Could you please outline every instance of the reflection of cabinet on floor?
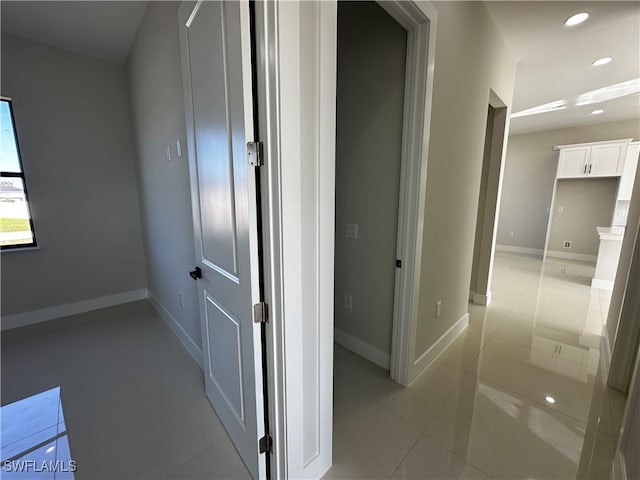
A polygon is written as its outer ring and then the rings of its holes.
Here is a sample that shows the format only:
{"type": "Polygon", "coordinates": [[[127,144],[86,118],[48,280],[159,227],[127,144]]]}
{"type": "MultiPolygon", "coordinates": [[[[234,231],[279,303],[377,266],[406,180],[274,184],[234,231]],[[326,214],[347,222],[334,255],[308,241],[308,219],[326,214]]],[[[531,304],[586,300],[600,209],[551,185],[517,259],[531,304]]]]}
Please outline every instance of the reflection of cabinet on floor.
{"type": "Polygon", "coordinates": [[[630,140],[623,141],[603,142],[571,146],[560,146],[559,164],[556,178],[610,177],[621,176],[624,168],[624,161],[628,145],[630,140]]]}
{"type": "Polygon", "coordinates": [[[537,335],[533,335],[531,347],[530,362],[534,364],[557,372],[563,375],[583,381],[586,381],[587,375],[587,368],[589,361],[589,350],[582,348],[569,345],[559,342],[537,335]]]}

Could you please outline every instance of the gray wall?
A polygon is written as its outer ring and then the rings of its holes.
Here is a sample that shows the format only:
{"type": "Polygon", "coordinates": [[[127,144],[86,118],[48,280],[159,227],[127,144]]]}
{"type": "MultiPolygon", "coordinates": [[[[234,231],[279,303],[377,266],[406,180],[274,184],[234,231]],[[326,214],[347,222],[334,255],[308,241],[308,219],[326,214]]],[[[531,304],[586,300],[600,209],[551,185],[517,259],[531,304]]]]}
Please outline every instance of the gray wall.
{"type": "Polygon", "coordinates": [[[416,358],[420,356],[438,340],[450,327],[467,313],[470,282],[488,105],[491,90],[508,105],[511,105],[516,66],[516,59],[506,45],[490,17],[484,4],[480,2],[444,2],[434,2],[438,15],[435,65],[427,180],[427,191],[421,274],[421,288],[419,304],[419,319],[415,349],[416,358]],[[435,319],[435,303],[442,299],[442,314],[435,319]]]}
{"type": "Polygon", "coordinates": [[[368,343],[387,353],[391,351],[399,181],[402,144],[402,125],[407,31],[374,2],[339,2],[338,9],[336,175],[335,303],[335,327],[368,343]],[[359,224],[358,240],[345,239],[345,223],[359,224]],[[344,309],[344,293],[352,294],[353,310],[344,309]]]}
{"type": "Polygon", "coordinates": [[[595,226],[610,226],[612,218],[618,182],[617,178],[594,178],[590,179],[567,179],[558,181],[549,245],[549,250],[575,254],[592,255],[597,256],[600,240],[595,226]],[[564,249],[562,243],[566,240],[572,241],[571,249],[564,249]],[[563,209],[562,213],[558,212],[559,208],[563,209]]]}
{"type": "Polygon", "coordinates": [[[145,288],[146,279],[134,161],[130,130],[124,72],[122,67],[4,34],[1,49],[1,73],[2,95],[12,97],[15,117],[39,250],[2,253],[2,315],[15,314],[145,288]]]}
{"type": "Polygon", "coordinates": [[[201,339],[196,284],[187,273],[194,268],[195,255],[187,155],[185,140],[186,136],[177,13],[178,2],[149,2],[127,61],[126,68],[130,99],[132,121],[137,155],[145,249],[148,268],[148,280],[150,293],[179,324],[194,344],[200,349],[201,339]],[[184,156],[177,158],[176,142],[179,138],[182,142],[184,156]],[[165,151],[167,144],[171,144],[173,160],[167,161],[165,151]],[[180,304],[179,293],[184,295],[184,308],[180,304]]]}
{"type": "Polygon", "coordinates": [[[640,139],[640,120],[631,120],[524,134],[510,136],[508,142],[497,238],[496,244],[543,250],[545,243],[549,212],[558,160],[558,152],[552,150],[553,145],[580,143],[628,138],[640,139]],[[507,236],[510,231],[515,233],[513,237],[507,236]]]}

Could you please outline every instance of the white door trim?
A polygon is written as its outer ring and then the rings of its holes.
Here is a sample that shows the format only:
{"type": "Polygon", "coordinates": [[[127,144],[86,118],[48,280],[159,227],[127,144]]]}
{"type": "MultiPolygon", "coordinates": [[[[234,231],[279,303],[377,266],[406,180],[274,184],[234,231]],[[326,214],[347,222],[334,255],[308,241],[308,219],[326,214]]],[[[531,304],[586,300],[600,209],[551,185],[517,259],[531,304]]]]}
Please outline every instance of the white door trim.
{"type": "MultiPolygon", "coordinates": [[[[332,464],[334,251],[335,181],[335,120],[337,5],[335,1],[311,2],[255,2],[258,82],[259,139],[265,142],[265,164],[262,177],[263,231],[263,260],[265,272],[265,299],[270,309],[267,345],[270,426],[274,442],[271,469],[272,478],[321,478],[332,464]]],[[[396,312],[392,366],[392,377],[406,385],[411,382],[417,319],[421,257],[434,66],[436,10],[429,2],[384,2],[383,7],[408,30],[407,75],[409,88],[406,100],[404,141],[406,156],[400,202],[404,235],[399,237],[398,247],[404,266],[396,283],[405,307],[396,312]]]]}
{"type": "Polygon", "coordinates": [[[265,165],[262,170],[263,238],[263,260],[265,271],[265,299],[271,311],[267,341],[270,426],[274,443],[271,468],[272,478],[321,478],[331,465],[333,378],[333,287],[335,164],[335,89],[337,21],[335,1],[315,2],[255,2],[258,81],[259,138],[265,142],[265,165]]]}
{"type": "Polygon", "coordinates": [[[406,387],[421,373],[415,364],[415,339],[417,330],[425,212],[428,156],[434,69],[437,11],[430,2],[384,1],[379,4],[399,23],[408,31],[407,48],[401,165],[398,220],[397,257],[402,260],[402,268],[396,270],[390,373],[391,378],[406,387]]]}

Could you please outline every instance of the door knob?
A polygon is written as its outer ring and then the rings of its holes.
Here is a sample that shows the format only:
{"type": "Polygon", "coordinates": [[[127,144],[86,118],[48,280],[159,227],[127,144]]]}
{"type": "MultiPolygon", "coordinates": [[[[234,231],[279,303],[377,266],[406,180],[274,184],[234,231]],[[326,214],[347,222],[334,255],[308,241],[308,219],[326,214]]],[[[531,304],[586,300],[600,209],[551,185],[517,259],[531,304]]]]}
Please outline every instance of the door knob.
{"type": "Polygon", "coordinates": [[[194,268],[196,269],[190,272],[189,271],[189,275],[195,280],[202,278],[202,272],[199,266],[194,268]]]}

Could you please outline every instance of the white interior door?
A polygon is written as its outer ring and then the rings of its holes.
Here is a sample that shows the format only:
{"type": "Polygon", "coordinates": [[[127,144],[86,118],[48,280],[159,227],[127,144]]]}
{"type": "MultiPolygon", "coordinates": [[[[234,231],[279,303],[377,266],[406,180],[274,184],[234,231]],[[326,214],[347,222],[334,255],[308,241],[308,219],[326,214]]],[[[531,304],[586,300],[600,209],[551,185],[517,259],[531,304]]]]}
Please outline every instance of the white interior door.
{"type": "Polygon", "coordinates": [[[257,253],[257,217],[255,175],[247,163],[246,144],[253,136],[249,15],[248,2],[202,1],[184,3],[179,10],[182,61],[196,251],[196,264],[202,274],[198,281],[206,393],[247,467],[254,478],[263,477],[265,472],[264,456],[259,454],[258,442],[264,433],[260,329],[253,321],[252,305],[259,302],[259,261],[257,253]]]}

